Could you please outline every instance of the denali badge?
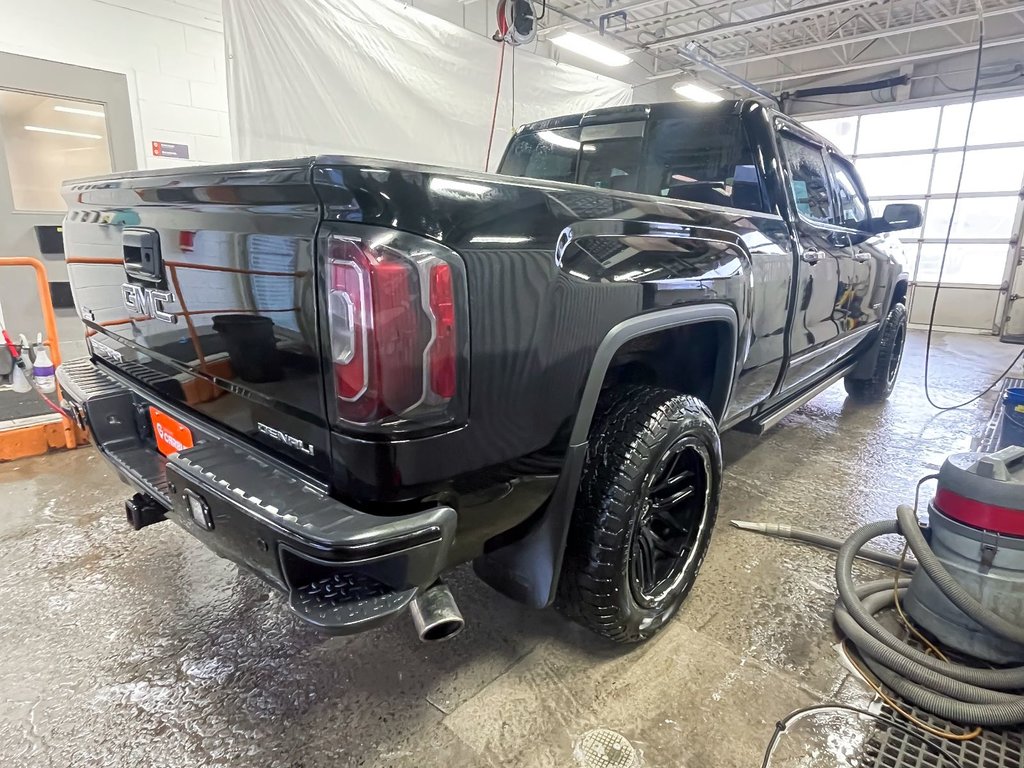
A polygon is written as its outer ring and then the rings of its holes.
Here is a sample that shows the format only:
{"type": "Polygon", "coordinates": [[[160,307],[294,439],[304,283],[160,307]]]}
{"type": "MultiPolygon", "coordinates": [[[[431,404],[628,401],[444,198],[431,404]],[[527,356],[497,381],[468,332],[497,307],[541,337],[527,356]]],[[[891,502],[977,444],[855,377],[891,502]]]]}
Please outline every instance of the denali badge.
{"type": "Polygon", "coordinates": [[[123,354],[92,338],[89,343],[93,353],[113,363],[123,363],[123,354]]]}
{"type": "Polygon", "coordinates": [[[175,302],[175,297],[171,292],[164,290],[158,290],[127,283],[123,283],[121,288],[124,304],[131,315],[154,319],[173,324],[177,322],[177,317],[165,310],[164,303],[175,302]]]}
{"type": "Polygon", "coordinates": [[[279,430],[259,422],[257,422],[257,428],[259,432],[287,445],[310,456],[314,456],[314,447],[297,438],[287,434],[279,430]]]}

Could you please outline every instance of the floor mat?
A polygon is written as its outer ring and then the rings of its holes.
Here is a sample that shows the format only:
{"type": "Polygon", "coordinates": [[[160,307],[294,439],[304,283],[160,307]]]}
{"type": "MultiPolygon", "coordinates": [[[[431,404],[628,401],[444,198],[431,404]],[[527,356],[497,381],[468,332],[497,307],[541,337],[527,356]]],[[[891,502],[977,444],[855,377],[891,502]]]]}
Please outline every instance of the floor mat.
{"type": "Polygon", "coordinates": [[[53,413],[34,390],[27,393],[19,393],[8,387],[0,388],[0,423],[10,421],[53,413]]]}

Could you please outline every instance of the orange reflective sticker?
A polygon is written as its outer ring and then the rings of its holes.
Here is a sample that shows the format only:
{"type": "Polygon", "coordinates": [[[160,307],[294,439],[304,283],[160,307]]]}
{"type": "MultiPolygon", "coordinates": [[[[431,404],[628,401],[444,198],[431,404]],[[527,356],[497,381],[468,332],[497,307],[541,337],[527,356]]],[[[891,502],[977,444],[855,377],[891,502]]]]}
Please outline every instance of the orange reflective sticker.
{"type": "Polygon", "coordinates": [[[169,416],[151,406],[149,410],[157,446],[159,451],[165,456],[193,447],[193,440],[191,432],[188,428],[169,416]]]}

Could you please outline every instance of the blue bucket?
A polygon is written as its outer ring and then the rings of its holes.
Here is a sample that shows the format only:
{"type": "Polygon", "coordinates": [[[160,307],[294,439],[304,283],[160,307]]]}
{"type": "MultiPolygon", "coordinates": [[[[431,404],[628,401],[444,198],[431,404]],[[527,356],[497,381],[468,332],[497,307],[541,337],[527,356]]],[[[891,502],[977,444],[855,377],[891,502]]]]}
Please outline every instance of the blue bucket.
{"type": "Polygon", "coordinates": [[[1024,388],[1009,388],[1004,396],[1002,426],[999,444],[1000,448],[1012,445],[1024,446],[1024,388]]]}

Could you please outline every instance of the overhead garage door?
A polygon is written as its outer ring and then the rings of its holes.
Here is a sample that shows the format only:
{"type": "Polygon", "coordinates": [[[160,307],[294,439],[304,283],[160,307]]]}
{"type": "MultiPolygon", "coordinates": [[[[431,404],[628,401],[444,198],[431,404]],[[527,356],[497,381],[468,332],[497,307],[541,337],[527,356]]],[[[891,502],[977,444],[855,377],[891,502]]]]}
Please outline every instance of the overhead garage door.
{"type": "Polygon", "coordinates": [[[878,215],[887,202],[902,201],[920,203],[925,216],[921,228],[900,233],[907,250],[906,266],[914,282],[911,310],[911,323],[928,323],[951,215],[953,220],[935,321],[938,326],[992,331],[1005,294],[1000,290],[1008,276],[1007,268],[1013,234],[1018,229],[1020,194],[1024,177],[1024,96],[978,101],[973,117],[959,199],[953,212],[969,108],[966,102],[920,108],[887,110],[852,116],[806,121],[808,125],[835,142],[843,151],[853,155],[878,215]]]}

